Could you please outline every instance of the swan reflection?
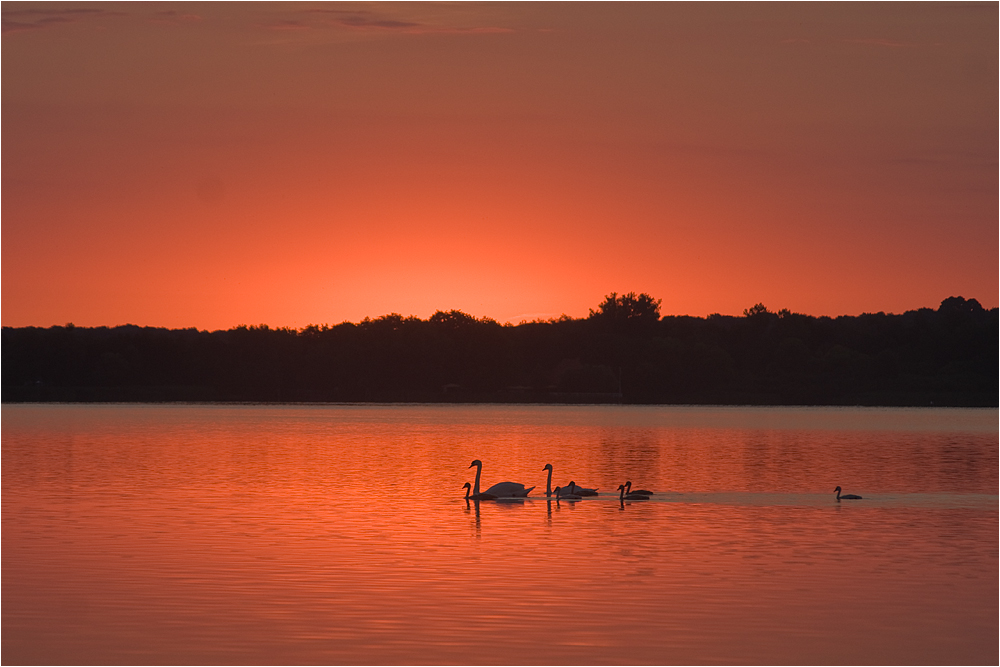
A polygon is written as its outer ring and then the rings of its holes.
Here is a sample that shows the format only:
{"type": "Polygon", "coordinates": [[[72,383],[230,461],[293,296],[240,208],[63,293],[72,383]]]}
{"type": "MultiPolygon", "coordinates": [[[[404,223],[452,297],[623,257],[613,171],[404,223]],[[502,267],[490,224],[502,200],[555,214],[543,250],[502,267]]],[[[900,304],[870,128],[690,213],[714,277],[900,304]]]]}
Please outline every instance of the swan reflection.
{"type": "Polygon", "coordinates": [[[468,515],[471,511],[471,505],[475,504],[475,535],[477,539],[481,539],[481,527],[480,504],[479,500],[470,500],[468,494],[465,499],[466,505],[465,511],[468,515]]]}

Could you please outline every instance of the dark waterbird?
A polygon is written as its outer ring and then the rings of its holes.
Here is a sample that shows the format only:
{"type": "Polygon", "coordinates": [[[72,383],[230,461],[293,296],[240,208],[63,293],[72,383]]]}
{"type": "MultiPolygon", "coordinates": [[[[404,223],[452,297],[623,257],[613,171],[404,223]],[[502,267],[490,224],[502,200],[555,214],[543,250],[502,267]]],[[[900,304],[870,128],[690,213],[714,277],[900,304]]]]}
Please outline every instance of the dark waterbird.
{"type": "Polygon", "coordinates": [[[463,486],[466,490],[465,500],[496,500],[497,496],[487,493],[481,493],[471,494],[471,484],[467,481],[463,486]]]}
{"type": "Polygon", "coordinates": [[[625,490],[626,494],[630,494],[653,495],[653,492],[647,490],[641,489],[631,489],[632,484],[631,481],[627,481],[625,484],[626,489],[625,490]]]}
{"type": "MultiPolygon", "coordinates": [[[[563,489],[570,494],[584,496],[598,496],[598,490],[577,486],[574,481],[570,481],[563,489]]],[[[552,496],[554,492],[551,485],[553,473],[553,465],[548,463],[543,467],[543,471],[548,471],[546,487],[546,496],[552,496]]]]}
{"type": "Polygon", "coordinates": [[[631,500],[629,501],[649,500],[649,496],[644,494],[634,493],[626,493],[626,485],[622,484],[617,488],[620,492],[620,501],[631,500]]]}
{"type": "Polygon", "coordinates": [[[860,495],[850,494],[841,495],[841,487],[837,486],[835,490],[837,494],[836,500],[849,500],[862,499],[860,495]]]}
{"type": "Polygon", "coordinates": [[[598,490],[594,489],[577,486],[574,481],[570,481],[568,485],[570,494],[582,496],[598,496],[598,490]]]}
{"type": "Polygon", "coordinates": [[[561,500],[576,501],[581,500],[582,496],[563,490],[562,487],[556,486],[554,492],[557,501],[561,500]]]}

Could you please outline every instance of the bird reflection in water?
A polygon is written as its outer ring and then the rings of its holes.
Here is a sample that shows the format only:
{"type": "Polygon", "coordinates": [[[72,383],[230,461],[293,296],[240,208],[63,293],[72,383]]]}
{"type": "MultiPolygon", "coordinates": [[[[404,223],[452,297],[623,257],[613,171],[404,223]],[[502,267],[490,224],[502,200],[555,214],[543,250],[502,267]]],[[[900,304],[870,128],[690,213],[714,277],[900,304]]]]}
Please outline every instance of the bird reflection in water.
{"type": "Polygon", "coordinates": [[[468,494],[465,499],[466,505],[465,511],[468,515],[471,511],[471,505],[475,504],[475,534],[477,539],[481,539],[481,528],[480,505],[480,500],[471,500],[468,494]]]}

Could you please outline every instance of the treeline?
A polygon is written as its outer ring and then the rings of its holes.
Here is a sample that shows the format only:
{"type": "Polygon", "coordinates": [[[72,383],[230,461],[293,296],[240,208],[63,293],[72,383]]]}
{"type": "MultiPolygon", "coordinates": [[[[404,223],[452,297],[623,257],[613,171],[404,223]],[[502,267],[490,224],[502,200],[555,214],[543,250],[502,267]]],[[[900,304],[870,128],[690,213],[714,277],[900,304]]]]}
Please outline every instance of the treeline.
{"type": "Polygon", "coordinates": [[[947,298],[937,310],[926,308],[897,315],[880,313],[832,318],[771,311],[759,304],[737,316],[660,316],[660,302],[646,294],[609,295],[589,316],[508,325],[456,311],[438,312],[426,320],[393,314],[360,322],[297,329],[241,326],[225,331],[174,330],[136,326],[100,327],[2,328],[2,398],[4,402],[75,401],[585,402],[812,405],[907,405],[998,406],[998,309],[985,310],[975,299],[947,298]]]}

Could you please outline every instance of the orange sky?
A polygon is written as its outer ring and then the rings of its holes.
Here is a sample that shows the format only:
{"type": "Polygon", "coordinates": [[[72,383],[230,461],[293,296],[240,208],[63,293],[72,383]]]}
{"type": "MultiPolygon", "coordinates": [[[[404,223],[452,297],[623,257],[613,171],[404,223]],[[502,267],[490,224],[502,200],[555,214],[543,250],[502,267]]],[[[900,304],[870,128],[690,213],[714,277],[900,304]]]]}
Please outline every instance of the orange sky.
{"type": "Polygon", "coordinates": [[[739,314],[754,302],[820,316],[933,307],[952,294],[998,306],[998,4],[985,4],[357,3],[5,3],[2,7],[2,322],[8,326],[65,324],[227,328],[241,323],[299,327],[397,313],[425,318],[441,308],[507,321],[586,313],[610,292],[646,291],[661,299],[664,314],[739,314]]]}

